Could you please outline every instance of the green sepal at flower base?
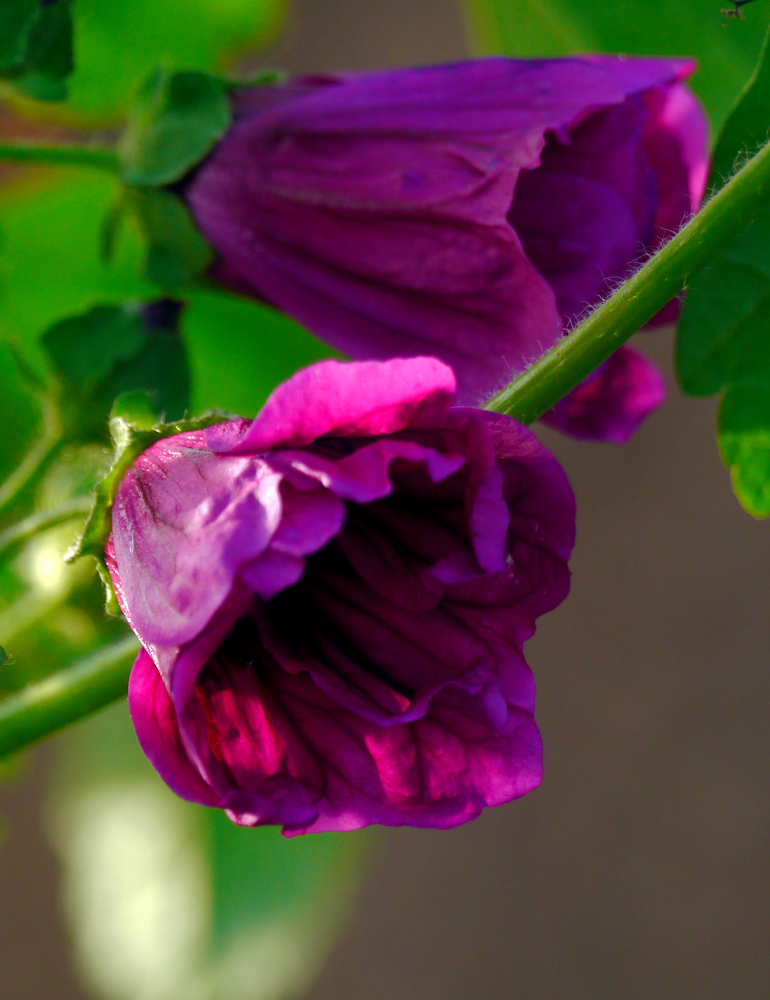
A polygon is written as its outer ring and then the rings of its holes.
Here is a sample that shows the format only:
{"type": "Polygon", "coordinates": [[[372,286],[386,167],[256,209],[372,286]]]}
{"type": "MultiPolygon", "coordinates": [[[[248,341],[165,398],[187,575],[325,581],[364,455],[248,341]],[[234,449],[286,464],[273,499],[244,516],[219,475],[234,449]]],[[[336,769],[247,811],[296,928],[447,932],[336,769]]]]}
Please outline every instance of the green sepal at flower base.
{"type": "Polygon", "coordinates": [[[0,75],[10,79],[24,95],[45,101],[60,101],[67,97],[67,89],[64,81],[74,68],[71,0],[56,0],[46,3],[41,0],[4,0],[0,6],[0,75]]]}
{"type": "Polygon", "coordinates": [[[150,397],[139,390],[120,395],[115,401],[109,423],[109,428],[113,446],[113,456],[110,469],[96,487],[93,504],[82,534],[65,555],[65,561],[71,563],[83,555],[91,555],[95,557],[99,574],[105,586],[107,612],[118,615],[119,609],[109,573],[104,562],[104,548],[110,533],[113,502],[122,478],[137,458],[156,441],[187,431],[202,429],[232,417],[225,412],[208,412],[194,419],[165,423],[157,422],[150,397]]]}
{"type": "Polygon", "coordinates": [[[144,81],[129,115],[129,125],[121,142],[122,176],[125,183],[137,186],[152,187],[170,184],[178,180],[205,156],[228,129],[232,116],[227,94],[229,85],[221,78],[205,73],[187,71],[173,73],[160,66],[144,81]]]}

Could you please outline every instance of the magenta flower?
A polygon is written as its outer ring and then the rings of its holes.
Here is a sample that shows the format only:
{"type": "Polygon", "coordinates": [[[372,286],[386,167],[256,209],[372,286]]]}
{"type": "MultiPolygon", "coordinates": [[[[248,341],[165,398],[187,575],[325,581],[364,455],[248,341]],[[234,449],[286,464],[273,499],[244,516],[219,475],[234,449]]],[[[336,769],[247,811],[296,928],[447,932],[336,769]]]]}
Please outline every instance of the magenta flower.
{"type": "MultiPolygon", "coordinates": [[[[235,125],[185,187],[185,196],[202,232],[220,256],[213,272],[222,283],[285,311],[342,352],[359,359],[433,354],[452,364],[458,376],[461,402],[476,404],[532,363],[562,336],[566,328],[697,208],[704,187],[707,164],[707,124],[699,105],[681,81],[695,68],[690,61],[590,56],[555,60],[485,60],[364,75],[311,77],[243,91],[235,98],[235,125]]],[[[660,375],[647,361],[625,348],[610,369],[601,369],[550,421],[579,436],[623,441],[664,396],[660,375]]]]}
{"type": "Polygon", "coordinates": [[[572,490],[557,462],[526,429],[507,417],[451,406],[456,388],[451,371],[436,359],[357,363],[323,362],[299,373],[277,389],[254,421],[239,419],[158,441],[139,458],[122,480],[115,498],[107,559],[122,609],[143,645],[132,673],[128,700],[140,743],[162,778],[182,797],[226,809],[231,818],[244,825],[282,824],[286,833],[353,829],[373,823],[452,827],[536,787],[541,777],[541,744],[534,718],[534,682],[521,650],[538,616],[560,604],[568,590],[567,560],[575,537],[572,490]]]}

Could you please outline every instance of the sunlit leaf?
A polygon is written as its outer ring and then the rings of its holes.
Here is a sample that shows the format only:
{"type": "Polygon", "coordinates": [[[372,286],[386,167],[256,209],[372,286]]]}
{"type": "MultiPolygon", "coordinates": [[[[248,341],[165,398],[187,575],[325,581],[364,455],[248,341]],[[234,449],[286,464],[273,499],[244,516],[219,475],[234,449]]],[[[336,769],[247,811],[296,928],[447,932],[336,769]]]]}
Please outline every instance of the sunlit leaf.
{"type": "Polygon", "coordinates": [[[79,967],[85,980],[106,1000],[284,1000],[306,988],[332,942],[355,889],[366,833],[321,835],[284,840],[275,828],[253,830],[234,827],[221,812],[192,806],[176,798],[150,769],[135,741],[125,706],[116,706],[67,735],[64,765],[55,785],[50,827],[64,870],[65,903],[79,967]]]}
{"type": "Polygon", "coordinates": [[[688,56],[698,58],[700,69],[693,81],[693,87],[704,101],[714,123],[721,123],[757,60],[768,19],[768,12],[761,3],[746,9],[745,19],[724,25],[720,2],[706,3],[702,0],[608,0],[590,5],[581,0],[463,0],[476,51],[514,56],[555,56],[593,51],[616,52],[637,55],[688,56]]]}

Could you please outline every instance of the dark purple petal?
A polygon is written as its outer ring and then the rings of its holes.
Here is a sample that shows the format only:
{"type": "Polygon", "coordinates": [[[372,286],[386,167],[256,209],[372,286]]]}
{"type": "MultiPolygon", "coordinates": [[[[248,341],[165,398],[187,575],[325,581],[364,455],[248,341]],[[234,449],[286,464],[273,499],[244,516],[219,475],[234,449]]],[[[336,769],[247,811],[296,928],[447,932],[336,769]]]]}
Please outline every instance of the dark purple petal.
{"type": "Polygon", "coordinates": [[[548,424],[581,439],[607,441],[618,444],[624,444],[650,413],[659,407],[665,399],[665,382],[654,364],[630,348],[621,347],[614,355],[542,418],[548,424]]]}

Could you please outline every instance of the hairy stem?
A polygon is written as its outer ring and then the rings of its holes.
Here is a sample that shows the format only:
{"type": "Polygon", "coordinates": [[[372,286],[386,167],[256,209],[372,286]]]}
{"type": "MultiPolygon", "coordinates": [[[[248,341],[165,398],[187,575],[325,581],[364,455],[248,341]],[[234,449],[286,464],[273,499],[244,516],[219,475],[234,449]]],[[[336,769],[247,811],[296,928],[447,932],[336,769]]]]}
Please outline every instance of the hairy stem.
{"type": "Polygon", "coordinates": [[[51,144],[28,144],[13,142],[9,143],[0,143],[0,162],[22,165],[30,165],[39,164],[89,167],[116,173],[120,171],[120,161],[116,151],[106,147],[68,144],[57,145],[51,144]]]}
{"type": "Polygon", "coordinates": [[[94,654],[75,666],[67,668],[0,701],[0,758],[14,753],[125,696],[132,662],[137,652],[137,641],[133,638],[127,638],[94,654]]]}
{"type": "Polygon", "coordinates": [[[589,316],[526,371],[515,379],[486,404],[487,409],[512,416],[527,424],[539,418],[575,387],[656,314],[731,239],[747,226],[770,194],[770,146],[769,142],[722,188],[715,194],[691,220],[589,316]]]}

